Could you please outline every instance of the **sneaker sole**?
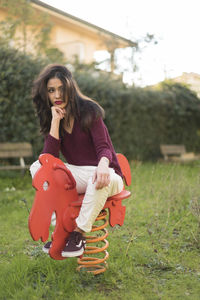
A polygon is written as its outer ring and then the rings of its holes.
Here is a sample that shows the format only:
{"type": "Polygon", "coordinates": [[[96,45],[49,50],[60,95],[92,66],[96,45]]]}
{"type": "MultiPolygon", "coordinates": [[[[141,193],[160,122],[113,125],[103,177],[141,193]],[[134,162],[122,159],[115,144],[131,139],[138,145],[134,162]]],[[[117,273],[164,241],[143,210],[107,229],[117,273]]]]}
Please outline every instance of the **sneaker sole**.
{"type": "Polygon", "coordinates": [[[43,246],[42,250],[44,253],[49,254],[49,250],[51,249],[48,249],[44,247],[43,246]]]}
{"type": "Polygon", "coordinates": [[[80,256],[84,253],[84,249],[80,249],[79,251],[68,252],[64,252],[63,250],[62,254],[62,257],[75,257],[80,256]]]}

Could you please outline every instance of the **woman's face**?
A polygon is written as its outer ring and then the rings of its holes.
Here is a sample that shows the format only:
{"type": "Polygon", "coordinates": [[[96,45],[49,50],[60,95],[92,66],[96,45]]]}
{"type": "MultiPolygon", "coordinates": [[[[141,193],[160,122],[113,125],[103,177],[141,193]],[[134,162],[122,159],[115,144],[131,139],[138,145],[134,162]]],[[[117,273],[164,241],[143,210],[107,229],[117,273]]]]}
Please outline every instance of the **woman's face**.
{"type": "Polygon", "coordinates": [[[61,80],[57,78],[52,78],[47,82],[47,86],[48,96],[50,101],[53,106],[57,106],[61,108],[67,107],[66,106],[68,101],[65,99],[64,98],[64,94],[63,90],[64,90],[63,84],[61,80]]]}

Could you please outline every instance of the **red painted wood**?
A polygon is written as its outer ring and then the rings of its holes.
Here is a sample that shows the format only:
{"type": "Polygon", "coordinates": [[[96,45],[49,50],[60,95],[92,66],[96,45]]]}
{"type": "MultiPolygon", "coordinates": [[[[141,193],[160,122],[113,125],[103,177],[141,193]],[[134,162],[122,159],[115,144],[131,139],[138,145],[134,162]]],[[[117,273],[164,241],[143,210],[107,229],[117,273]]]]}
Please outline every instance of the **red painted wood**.
{"type": "MultiPolygon", "coordinates": [[[[52,213],[56,212],[56,224],[52,236],[52,246],[49,253],[51,257],[58,260],[65,259],[60,255],[65,245],[70,232],[72,232],[76,226],[75,220],[79,213],[84,195],[78,195],[76,189],[76,183],[71,173],[60,159],[56,158],[49,154],[43,154],[38,158],[42,166],[35,175],[33,181],[33,186],[36,190],[34,202],[30,213],[28,225],[30,233],[34,241],[41,239],[44,243],[49,237],[49,228],[50,226],[52,213]]],[[[124,221],[126,208],[121,203],[123,199],[130,197],[131,192],[124,190],[122,192],[116,195],[109,197],[104,207],[109,209],[109,221],[111,226],[118,224],[122,226],[124,221]]],[[[130,185],[131,179],[130,167],[126,158],[122,154],[118,154],[118,159],[127,184],[130,185]]]]}
{"type": "MultiPolygon", "coordinates": [[[[78,195],[76,189],[76,184],[70,171],[65,166],[63,162],[49,154],[44,154],[39,157],[39,159],[42,166],[37,172],[33,180],[33,186],[36,190],[34,202],[29,217],[29,228],[31,235],[34,240],[38,240],[40,239],[44,242],[48,239],[52,213],[56,212],[56,225],[52,237],[53,242],[49,253],[52,258],[57,259],[63,259],[60,249],[64,248],[69,232],[64,229],[62,219],[63,213],[69,205],[69,203],[78,199],[78,195]],[[47,190],[45,187],[47,184],[47,190]]],[[[74,223],[71,227],[72,232],[74,228],[74,223]]]]}
{"type": "Polygon", "coordinates": [[[122,172],[123,175],[125,180],[126,185],[129,186],[131,185],[131,169],[129,163],[127,159],[123,154],[119,153],[118,152],[117,157],[118,161],[120,165],[122,172]]]}

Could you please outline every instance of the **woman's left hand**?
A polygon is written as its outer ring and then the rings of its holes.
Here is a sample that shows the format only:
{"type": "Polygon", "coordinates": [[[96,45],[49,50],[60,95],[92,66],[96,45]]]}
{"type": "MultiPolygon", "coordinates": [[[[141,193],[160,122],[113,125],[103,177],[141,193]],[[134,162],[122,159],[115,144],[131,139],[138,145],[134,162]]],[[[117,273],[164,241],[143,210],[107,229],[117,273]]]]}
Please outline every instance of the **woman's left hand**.
{"type": "Polygon", "coordinates": [[[108,186],[110,182],[109,162],[109,161],[106,157],[102,157],[101,160],[100,160],[94,175],[93,178],[93,183],[97,182],[96,183],[96,189],[102,189],[104,187],[108,186]]]}

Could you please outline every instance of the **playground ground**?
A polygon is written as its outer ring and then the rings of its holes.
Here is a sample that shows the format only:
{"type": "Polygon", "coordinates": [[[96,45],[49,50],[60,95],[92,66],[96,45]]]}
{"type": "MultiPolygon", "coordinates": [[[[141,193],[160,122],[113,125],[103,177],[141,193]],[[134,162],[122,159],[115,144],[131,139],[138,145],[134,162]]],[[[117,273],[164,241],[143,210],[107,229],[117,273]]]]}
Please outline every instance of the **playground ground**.
{"type": "Polygon", "coordinates": [[[178,164],[148,163],[132,162],[132,169],[133,183],[130,189],[132,193],[131,198],[123,201],[126,206],[126,217],[123,227],[108,228],[109,234],[108,238],[110,245],[108,249],[110,256],[108,261],[109,267],[105,273],[96,276],[83,272],[76,272],[77,262],[75,258],[62,261],[55,261],[51,259],[41,251],[42,243],[33,241],[28,231],[27,223],[28,217],[28,211],[31,207],[34,196],[34,190],[31,185],[31,178],[28,172],[23,177],[17,172],[0,173],[0,300],[31,300],[50,299],[62,300],[69,299],[78,300],[105,300],[128,300],[185,299],[198,300],[200,293],[200,161],[190,164],[178,164]]]}

